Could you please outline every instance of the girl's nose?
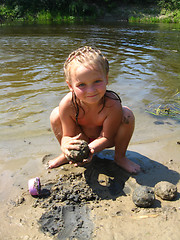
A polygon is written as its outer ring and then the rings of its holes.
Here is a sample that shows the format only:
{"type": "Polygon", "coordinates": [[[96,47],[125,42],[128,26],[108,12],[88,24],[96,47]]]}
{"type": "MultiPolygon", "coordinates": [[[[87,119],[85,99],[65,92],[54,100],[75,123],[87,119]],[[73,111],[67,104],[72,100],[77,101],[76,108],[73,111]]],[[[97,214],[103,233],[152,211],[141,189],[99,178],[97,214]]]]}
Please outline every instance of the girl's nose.
{"type": "Polygon", "coordinates": [[[90,93],[94,92],[95,90],[94,86],[93,85],[89,85],[91,86],[88,86],[87,92],[90,93]]]}

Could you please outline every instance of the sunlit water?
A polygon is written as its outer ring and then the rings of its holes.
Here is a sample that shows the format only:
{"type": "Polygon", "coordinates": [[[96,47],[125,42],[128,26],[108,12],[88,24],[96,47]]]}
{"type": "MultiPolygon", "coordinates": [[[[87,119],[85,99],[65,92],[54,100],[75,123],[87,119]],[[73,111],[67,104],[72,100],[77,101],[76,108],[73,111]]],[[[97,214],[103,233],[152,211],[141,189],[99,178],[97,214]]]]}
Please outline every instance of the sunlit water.
{"type": "MultiPolygon", "coordinates": [[[[145,111],[149,103],[161,103],[166,100],[177,101],[180,84],[180,25],[131,25],[122,23],[110,24],[103,24],[96,25],[74,25],[4,26],[0,27],[0,161],[2,169],[15,169],[20,167],[25,164],[30,160],[33,162],[41,159],[43,155],[55,151],[57,154],[59,147],[50,130],[49,115],[53,108],[57,106],[59,102],[68,91],[63,74],[63,63],[70,52],[82,46],[87,45],[95,46],[100,49],[107,57],[110,63],[109,85],[108,88],[116,91],[121,97],[123,104],[130,107],[141,122],[137,124],[136,136],[140,136],[151,122],[156,121],[145,111]]],[[[179,122],[175,120],[169,119],[173,127],[179,122]]]]}

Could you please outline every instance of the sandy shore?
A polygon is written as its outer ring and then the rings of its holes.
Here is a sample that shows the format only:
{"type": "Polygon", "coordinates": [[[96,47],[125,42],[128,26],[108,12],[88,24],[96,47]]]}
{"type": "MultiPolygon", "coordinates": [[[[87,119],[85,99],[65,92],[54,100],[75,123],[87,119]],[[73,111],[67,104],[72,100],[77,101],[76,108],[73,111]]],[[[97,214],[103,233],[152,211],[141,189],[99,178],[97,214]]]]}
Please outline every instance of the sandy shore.
{"type": "MultiPolygon", "coordinates": [[[[141,133],[137,132],[128,150],[127,154],[130,159],[140,164],[143,170],[139,175],[130,175],[114,164],[112,160],[108,160],[113,154],[113,149],[107,151],[95,158],[89,166],[78,168],[68,165],[47,171],[43,162],[37,164],[34,173],[28,174],[30,163],[27,162],[24,166],[13,173],[8,170],[2,172],[1,177],[1,204],[0,239],[44,239],[101,239],[105,240],[134,239],[169,239],[178,240],[180,235],[180,159],[179,128],[177,124],[175,128],[164,125],[168,130],[156,135],[156,128],[163,129],[158,125],[154,125],[153,133],[149,131],[149,137],[139,138],[135,137],[141,133]],[[142,185],[154,187],[156,183],[161,181],[169,181],[177,186],[178,193],[176,197],[173,201],[166,201],[156,196],[154,204],[149,208],[140,208],[135,206],[132,200],[132,193],[137,186],[142,185]],[[28,193],[27,186],[27,179],[35,176],[38,172],[41,179],[42,189],[49,191],[49,195],[39,198],[34,198],[28,193]],[[75,196],[79,195],[79,200],[75,200],[75,196]],[[62,196],[66,196],[65,200],[62,196]]],[[[44,157],[44,163],[53,155],[44,157]]]]}

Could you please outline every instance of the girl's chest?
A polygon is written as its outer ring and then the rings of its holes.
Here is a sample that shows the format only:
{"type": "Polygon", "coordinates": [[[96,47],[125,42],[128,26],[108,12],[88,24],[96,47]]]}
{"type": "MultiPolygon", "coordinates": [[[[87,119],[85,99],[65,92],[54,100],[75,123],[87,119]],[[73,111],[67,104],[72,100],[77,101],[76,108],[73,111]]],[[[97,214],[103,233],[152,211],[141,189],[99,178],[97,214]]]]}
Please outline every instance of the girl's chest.
{"type": "Polygon", "coordinates": [[[95,127],[99,127],[103,126],[103,123],[105,119],[106,118],[104,114],[100,113],[93,112],[89,113],[80,114],[78,118],[78,124],[82,126],[95,127]]]}

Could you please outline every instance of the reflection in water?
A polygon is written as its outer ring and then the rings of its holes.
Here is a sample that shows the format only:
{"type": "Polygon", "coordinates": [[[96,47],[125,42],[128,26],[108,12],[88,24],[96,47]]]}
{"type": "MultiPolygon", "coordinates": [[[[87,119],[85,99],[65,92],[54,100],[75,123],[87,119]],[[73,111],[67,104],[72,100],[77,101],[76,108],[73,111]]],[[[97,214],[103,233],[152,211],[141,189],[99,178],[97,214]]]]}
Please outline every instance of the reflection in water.
{"type": "Polygon", "coordinates": [[[83,45],[92,45],[100,48],[110,61],[110,80],[109,88],[116,90],[117,93],[121,94],[122,99],[135,110],[141,106],[145,110],[144,102],[147,104],[153,101],[158,101],[171,96],[178,91],[179,87],[180,51],[179,46],[180,30],[173,25],[167,28],[167,25],[124,25],[115,23],[116,25],[96,25],[89,26],[85,25],[19,26],[5,26],[0,29],[0,112],[1,135],[5,137],[8,127],[16,127],[15,135],[23,125],[23,132],[26,127],[37,134],[49,126],[49,115],[52,109],[57,106],[60,100],[68,90],[64,81],[63,70],[63,63],[70,52],[83,45]]]}

